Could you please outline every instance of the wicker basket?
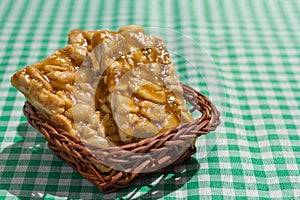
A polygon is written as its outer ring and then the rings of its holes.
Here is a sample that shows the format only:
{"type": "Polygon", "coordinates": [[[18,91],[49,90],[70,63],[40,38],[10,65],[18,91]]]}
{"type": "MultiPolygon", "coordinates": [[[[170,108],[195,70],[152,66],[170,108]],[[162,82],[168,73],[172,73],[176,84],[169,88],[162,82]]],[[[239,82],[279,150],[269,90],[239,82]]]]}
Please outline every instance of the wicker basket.
{"type": "Polygon", "coordinates": [[[200,111],[202,115],[191,123],[181,125],[178,127],[171,129],[164,133],[156,135],[155,137],[144,139],[137,143],[130,144],[121,146],[117,148],[113,147],[107,148],[87,148],[79,138],[73,136],[67,132],[61,129],[57,129],[48,124],[43,118],[40,112],[33,107],[29,102],[25,103],[23,111],[29,123],[43,134],[48,142],[48,146],[58,157],[66,162],[75,170],[91,182],[97,186],[102,193],[108,193],[120,188],[126,187],[134,183],[135,180],[150,172],[150,171],[143,173],[146,169],[155,169],[155,171],[162,171],[171,166],[179,163],[191,157],[196,151],[194,144],[189,143],[189,147],[185,148],[177,159],[171,158],[174,153],[174,149],[180,152],[180,149],[187,140],[191,141],[198,137],[216,129],[220,122],[219,118],[220,114],[216,108],[204,95],[183,84],[184,93],[184,97],[192,106],[192,112],[196,110],[200,111]],[[95,158],[94,154],[103,156],[103,158],[114,162],[115,166],[122,165],[124,170],[119,170],[115,169],[105,173],[99,170],[98,166],[103,164],[100,160],[95,158]],[[141,153],[142,156],[149,152],[154,152],[157,156],[155,160],[146,158],[139,161],[130,157],[134,153],[141,153]]]}

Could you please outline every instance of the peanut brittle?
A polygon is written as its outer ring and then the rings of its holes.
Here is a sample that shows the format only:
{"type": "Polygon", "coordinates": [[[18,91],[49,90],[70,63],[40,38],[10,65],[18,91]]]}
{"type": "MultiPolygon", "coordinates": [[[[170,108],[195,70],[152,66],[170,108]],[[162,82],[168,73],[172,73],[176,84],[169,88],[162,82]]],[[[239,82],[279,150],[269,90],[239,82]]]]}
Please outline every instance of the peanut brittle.
{"type": "Polygon", "coordinates": [[[57,50],[50,56],[42,61],[22,69],[17,72],[12,76],[11,81],[12,85],[22,92],[31,104],[42,113],[48,122],[54,126],[64,129],[74,135],[76,135],[76,130],[74,130],[72,119],[72,108],[73,104],[71,95],[73,88],[73,84],[76,77],[76,72],[86,57],[90,49],[91,51],[90,41],[94,32],[76,30],[69,32],[69,44],[64,48],[57,50]]]}
{"type": "MultiPolygon", "coordinates": [[[[155,37],[146,35],[141,27],[131,26],[122,28],[119,32],[95,32],[92,41],[94,62],[91,62],[92,67],[87,67],[87,74],[100,77],[96,93],[95,110],[100,111],[99,115],[102,126],[102,131],[99,136],[107,138],[115,144],[124,144],[134,142],[146,137],[150,137],[156,134],[177,126],[181,123],[191,122],[193,119],[189,112],[185,101],[182,97],[183,93],[182,87],[176,75],[176,71],[170,60],[168,52],[162,40],[155,37]]],[[[88,82],[96,78],[88,76],[83,83],[88,82]]],[[[91,95],[87,86],[85,91],[91,95]]],[[[95,137],[85,134],[86,137],[95,138],[95,137]]],[[[92,108],[95,104],[90,104],[92,108]]],[[[86,141],[92,141],[92,139],[86,141]]]]}
{"type": "Polygon", "coordinates": [[[170,59],[169,54],[162,40],[144,33],[143,28],[135,26],[127,26],[122,28],[118,32],[106,31],[88,31],[74,30],[69,33],[68,44],[65,48],[58,50],[42,61],[27,67],[15,73],[11,79],[12,84],[21,91],[31,104],[43,114],[48,123],[57,128],[61,128],[82,139],[93,144],[107,146],[120,145],[138,141],[143,138],[152,136],[165,131],[182,123],[189,122],[193,120],[185,101],[182,97],[183,91],[179,81],[176,75],[176,71],[170,59]],[[94,91],[91,86],[96,80],[96,86],[94,91]],[[75,89],[78,85],[82,90],[75,89]]]}

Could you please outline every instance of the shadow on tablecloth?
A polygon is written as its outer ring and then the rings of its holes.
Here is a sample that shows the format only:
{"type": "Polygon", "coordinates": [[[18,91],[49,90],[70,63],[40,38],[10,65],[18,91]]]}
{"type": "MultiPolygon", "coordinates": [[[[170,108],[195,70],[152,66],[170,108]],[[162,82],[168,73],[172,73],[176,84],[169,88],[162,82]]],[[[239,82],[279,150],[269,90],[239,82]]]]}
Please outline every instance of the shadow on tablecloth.
{"type": "MultiPolygon", "coordinates": [[[[107,194],[103,196],[103,199],[159,199],[171,193],[181,189],[187,190],[184,186],[188,181],[194,177],[199,170],[200,165],[196,159],[192,157],[188,160],[169,169],[165,172],[161,173],[155,173],[147,175],[138,181],[135,185],[119,190],[117,193],[107,194]]],[[[176,196],[175,194],[171,196],[176,196]]]]}
{"type": "Polygon", "coordinates": [[[101,194],[98,189],[65,163],[58,158],[48,149],[46,141],[42,135],[26,123],[21,123],[17,128],[17,135],[14,144],[4,148],[0,155],[0,190],[7,190],[10,194],[22,199],[42,199],[48,196],[52,196],[69,198],[94,199],[145,199],[160,198],[183,187],[196,173],[200,167],[198,162],[194,157],[185,162],[169,169],[165,172],[161,173],[155,173],[145,176],[134,185],[106,195],[101,194]]]}

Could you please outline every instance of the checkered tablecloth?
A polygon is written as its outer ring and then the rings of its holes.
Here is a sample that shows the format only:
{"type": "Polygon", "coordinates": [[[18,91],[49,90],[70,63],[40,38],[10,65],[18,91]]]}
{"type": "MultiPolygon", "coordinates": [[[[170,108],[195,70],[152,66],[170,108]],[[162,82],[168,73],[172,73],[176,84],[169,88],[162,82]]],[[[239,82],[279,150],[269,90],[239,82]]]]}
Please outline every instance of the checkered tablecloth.
{"type": "Polygon", "coordinates": [[[28,199],[32,198],[59,199],[216,199],[300,199],[300,1],[266,0],[253,0],[249,1],[231,0],[224,1],[218,0],[173,0],[93,1],[53,0],[49,1],[37,0],[0,0],[0,195],[0,199],[28,199]],[[48,148],[44,137],[28,124],[22,112],[25,99],[21,93],[11,86],[10,78],[13,73],[27,65],[33,64],[49,55],[55,50],[66,45],[68,32],[73,29],[105,29],[116,30],[126,24],[134,24],[146,27],[160,27],[168,33],[172,30],[186,38],[184,39],[165,34],[166,39],[173,41],[174,62],[182,79],[186,80],[194,87],[198,87],[216,103],[222,114],[222,124],[216,132],[211,133],[212,139],[202,137],[197,140],[198,151],[190,160],[175,167],[164,173],[156,173],[146,176],[133,186],[105,195],[101,194],[98,189],[58,158],[48,148]],[[194,52],[198,48],[207,55],[206,59],[193,55],[191,59],[196,66],[189,65],[189,59],[180,61],[180,55],[176,57],[176,52],[194,52]],[[190,72],[198,67],[199,73],[190,72]]]}

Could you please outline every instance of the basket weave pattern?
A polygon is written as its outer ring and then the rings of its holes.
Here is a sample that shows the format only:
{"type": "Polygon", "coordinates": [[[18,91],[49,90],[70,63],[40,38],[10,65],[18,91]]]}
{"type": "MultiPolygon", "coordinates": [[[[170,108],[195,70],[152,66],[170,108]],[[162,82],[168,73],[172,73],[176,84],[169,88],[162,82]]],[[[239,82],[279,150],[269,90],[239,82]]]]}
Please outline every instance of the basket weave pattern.
{"type": "Polygon", "coordinates": [[[203,115],[190,123],[181,125],[166,132],[153,137],[144,139],[137,143],[130,144],[117,147],[101,148],[103,147],[91,148],[87,148],[85,144],[78,138],[61,129],[54,128],[45,121],[41,113],[37,110],[28,102],[25,103],[23,110],[26,117],[29,123],[43,134],[48,143],[48,147],[61,159],[68,163],[72,168],[80,173],[84,177],[97,186],[102,193],[108,193],[120,188],[126,187],[134,183],[135,180],[150,172],[153,168],[154,171],[162,171],[171,166],[179,163],[191,157],[196,151],[195,146],[190,142],[188,147],[185,145],[187,141],[191,141],[199,136],[204,135],[211,131],[214,131],[220,123],[220,114],[216,108],[204,95],[183,84],[184,93],[184,97],[192,106],[192,112],[196,110],[200,111],[203,115]],[[101,172],[96,166],[105,164],[93,155],[101,156],[104,160],[108,160],[117,167],[109,172],[105,173],[101,172]],[[174,150],[181,152],[179,157],[173,160],[174,150]],[[156,155],[155,159],[148,159],[147,153],[152,153],[156,155]],[[132,154],[140,154],[139,159],[134,159],[132,154]],[[143,173],[145,170],[149,172],[143,173]],[[116,170],[121,168],[123,170],[116,170]]]}

